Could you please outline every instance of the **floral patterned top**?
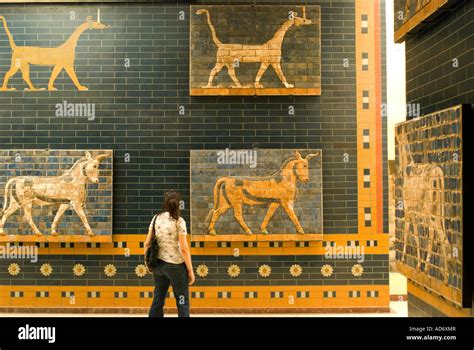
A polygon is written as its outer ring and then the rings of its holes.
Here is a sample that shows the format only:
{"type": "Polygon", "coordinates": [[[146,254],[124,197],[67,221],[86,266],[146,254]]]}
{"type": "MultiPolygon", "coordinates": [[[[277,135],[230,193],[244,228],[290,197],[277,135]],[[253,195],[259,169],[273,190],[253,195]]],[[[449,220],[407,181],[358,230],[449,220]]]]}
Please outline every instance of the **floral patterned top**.
{"type": "MultiPolygon", "coordinates": [[[[176,264],[180,264],[184,262],[179,247],[179,239],[178,235],[187,235],[186,223],[184,219],[180,217],[177,223],[167,212],[158,215],[155,222],[155,231],[159,249],[158,258],[166,262],[176,264]]],[[[153,219],[149,226],[149,230],[151,232],[153,219]]]]}

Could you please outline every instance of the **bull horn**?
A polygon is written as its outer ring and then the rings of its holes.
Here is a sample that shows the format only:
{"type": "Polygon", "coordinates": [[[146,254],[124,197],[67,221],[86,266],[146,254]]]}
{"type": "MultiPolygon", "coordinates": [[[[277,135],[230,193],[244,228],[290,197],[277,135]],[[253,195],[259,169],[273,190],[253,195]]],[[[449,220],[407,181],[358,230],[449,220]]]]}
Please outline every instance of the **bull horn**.
{"type": "Polygon", "coordinates": [[[316,151],[318,152],[312,154],[308,154],[305,158],[305,160],[308,160],[312,158],[316,157],[320,155],[320,151],[316,151]]]}
{"type": "Polygon", "coordinates": [[[100,12],[100,8],[98,8],[97,17],[97,22],[100,23],[101,23],[100,12]]]}
{"type": "Polygon", "coordinates": [[[92,158],[92,156],[90,152],[88,151],[86,151],[86,159],[91,160],[92,158]]]}
{"type": "Polygon", "coordinates": [[[298,160],[302,159],[301,155],[299,151],[295,151],[295,156],[298,160]]]}
{"type": "Polygon", "coordinates": [[[109,155],[107,154],[100,154],[102,155],[97,155],[95,158],[96,160],[100,162],[101,161],[104,159],[109,157],[109,155]]]}

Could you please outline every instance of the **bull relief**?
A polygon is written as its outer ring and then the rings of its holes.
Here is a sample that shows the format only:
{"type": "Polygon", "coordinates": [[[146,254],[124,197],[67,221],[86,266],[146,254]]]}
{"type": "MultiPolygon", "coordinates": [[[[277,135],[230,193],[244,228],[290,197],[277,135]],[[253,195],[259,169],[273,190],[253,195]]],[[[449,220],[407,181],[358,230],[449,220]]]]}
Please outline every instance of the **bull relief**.
{"type": "Polygon", "coordinates": [[[227,150],[191,151],[191,231],[193,240],[259,240],[322,240],[322,164],[321,150],[227,150]]]}
{"type": "Polygon", "coordinates": [[[321,95],[320,38],[320,6],[225,6],[191,6],[191,45],[190,95],[321,95]]]}
{"type": "Polygon", "coordinates": [[[398,269],[410,279],[460,306],[462,301],[463,272],[462,219],[462,106],[438,112],[396,125],[396,165],[395,186],[396,212],[395,216],[396,254],[398,269]]]}
{"type": "Polygon", "coordinates": [[[0,185],[1,191],[0,198],[3,202],[0,218],[0,241],[89,241],[106,242],[111,241],[112,229],[112,173],[113,155],[112,151],[64,150],[9,150],[0,152],[0,185]]]}

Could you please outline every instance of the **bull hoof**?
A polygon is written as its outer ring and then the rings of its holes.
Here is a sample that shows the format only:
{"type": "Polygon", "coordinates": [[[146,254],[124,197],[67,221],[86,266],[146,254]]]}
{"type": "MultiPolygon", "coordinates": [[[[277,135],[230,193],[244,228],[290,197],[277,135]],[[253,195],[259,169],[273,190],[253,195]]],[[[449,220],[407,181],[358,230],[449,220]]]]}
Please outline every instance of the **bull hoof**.
{"type": "Polygon", "coordinates": [[[247,235],[251,235],[254,234],[250,231],[246,232],[247,235]]]}
{"type": "Polygon", "coordinates": [[[201,88],[212,89],[214,88],[219,89],[223,88],[223,85],[215,85],[209,84],[206,84],[198,86],[201,88]]]}
{"type": "Polygon", "coordinates": [[[6,235],[3,229],[0,229],[0,235],[6,235]]]}
{"type": "Polygon", "coordinates": [[[58,236],[58,234],[56,230],[52,230],[51,233],[52,236],[58,236]]]}
{"type": "Polygon", "coordinates": [[[209,235],[215,236],[217,234],[215,230],[213,229],[209,231],[209,235]]]}
{"type": "Polygon", "coordinates": [[[91,231],[89,231],[88,233],[87,231],[87,236],[91,237],[96,235],[91,231]]]}
{"type": "Polygon", "coordinates": [[[265,235],[268,235],[269,234],[267,230],[265,229],[263,229],[261,233],[265,235]]]}
{"type": "Polygon", "coordinates": [[[43,234],[39,231],[38,231],[34,233],[36,234],[34,235],[39,236],[43,236],[43,234]]]}

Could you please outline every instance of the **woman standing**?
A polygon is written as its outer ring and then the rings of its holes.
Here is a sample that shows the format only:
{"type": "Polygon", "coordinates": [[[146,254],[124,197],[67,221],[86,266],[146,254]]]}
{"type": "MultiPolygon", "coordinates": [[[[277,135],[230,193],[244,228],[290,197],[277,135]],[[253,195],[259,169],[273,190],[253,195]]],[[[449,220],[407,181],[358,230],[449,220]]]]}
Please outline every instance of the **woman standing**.
{"type": "Polygon", "coordinates": [[[158,263],[153,272],[153,276],[155,284],[154,297],[149,313],[149,317],[163,317],[164,314],[163,309],[167,292],[171,283],[176,302],[179,317],[189,317],[189,290],[188,285],[192,285],[195,280],[192,264],[190,250],[187,241],[186,221],[180,215],[179,205],[181,200],[181,196],[179,192],[173,190],[165,193],[163,212],[154,217],[150,225],[148,235],[145,244],[145,251],[151,245],[153,232],[152,228],[154,222],[156,238],[158,243],[158,263]]]}

